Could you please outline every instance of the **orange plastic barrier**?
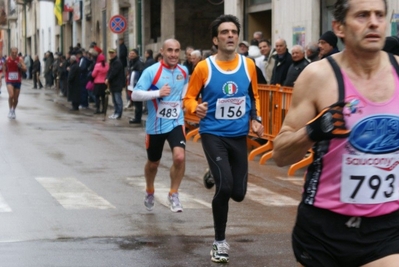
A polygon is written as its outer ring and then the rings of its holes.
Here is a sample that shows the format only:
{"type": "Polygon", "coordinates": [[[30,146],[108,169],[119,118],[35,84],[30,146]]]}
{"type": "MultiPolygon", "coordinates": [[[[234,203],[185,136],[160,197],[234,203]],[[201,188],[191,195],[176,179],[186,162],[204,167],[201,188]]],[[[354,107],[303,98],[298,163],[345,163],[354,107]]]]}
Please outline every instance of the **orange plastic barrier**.
{"type": "MultiPolygon", "coordinates": [[[[262,137],[266,142],[264,145],[258,145],[260,146],[253,145],[253,139],[258,137],[251,131],[248,138],[252,147],[257,147],[249,153],[248,159],[253,160],[256,156],[261,155],[259,162],[259,164],[263,164],[272,157],[273,141],[279,132],[285,117],[291,104],[293,87],[282,87],[279,85],[271,85],[259,84],[258,91],[261,106],[260,114],[263,119],[264,133],[262,137]]],[[[311,163],[313,159],[313,152],[311,149],[307,156],[302,160],[290,166],[288,173],[289,176],[293,176],[297,170],[305,167],[311,163]]]]}
{"type": "Polygon", "coordinates": [[[199,129],[198,127],[200,119],[195,115],[192,115],[185,113],[184,120],[185,118],[185,128],[189,130],[187,134],[186,135],[186,139],[188,140],[192,138],[196,142],[200,138],[199,129]]]}
{"type": "MultiPolygon", "coordinates": [[[[186,139],[188,140],[192,138],[194,142],[197,142],[200,137],[199,130],[198,126],[199,126],[200,119],[194,114],[188,114],[188,112],[185,112],[184,117],[186,130],[188,130],[187,134],[186,135],[186,139]]],[[[198,103],[202,103],[201,98],[199,98],[198,101],[198,103]]]]}
{"type": "MultiPolygon", "coordinates": [[[[286,114],[291,103],[292,89],[291,87],[282,87],[278,85],[271,85],[259,84],[258,91],[260,102],[260,114],[263,119],[264,133],[261,139],[265,139],[267,142],[251,151],[248,157],[249,160],[253,160],[257,156],[265,153],[273,149],[273,141],[279,132],[286,114]]],[[[263,165],[265,161],[271,157],[271,151],[269,155],[269,152],[262,161],[262,158],[260,162],[263,165]]],[[[258,137],[251,130],[248,137],[258,137]]]]}

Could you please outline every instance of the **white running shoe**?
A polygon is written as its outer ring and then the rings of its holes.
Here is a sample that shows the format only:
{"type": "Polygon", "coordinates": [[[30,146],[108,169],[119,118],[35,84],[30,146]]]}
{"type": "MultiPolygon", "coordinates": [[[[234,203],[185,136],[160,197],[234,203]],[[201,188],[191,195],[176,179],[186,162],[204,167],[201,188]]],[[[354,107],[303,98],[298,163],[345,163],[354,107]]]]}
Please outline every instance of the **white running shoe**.
{"type": "Polygon", "coordinates": [[[144,200],[144,204],[146,208],[148,211],[152,211],[152,210],[154,206],[154,194],[149,194],[147,192],[144,200]]]}
{"type": "Polygon", "coordinates": [[[210,252],[211,259],[213,262],[222,263],[227,263],[229,260],[229,254],[228,256],[229,248],[229,244],[225,241],[221,242],[214,242],[213,245],[212,249],[210,252]]]}
{"type": "Polygon", "coordinates": [[[175,193],[171,195],[168,194],[168,200],[170,208],[172,212],[182,212],[183,210],[182,206],[180,202],[178,193],[175,193]]]}
{"type": "Polygon", "coordinates": [[[116,118],[116,114],[113,114],[108,117],[110,119],[115,119],[116,118]]]}
{"type": "Polygon", "coordinates": [[[12,119],[12,110],[10,110],[8,114],[8,118],[12,119]]]}
{"type": "Polygon", "coordinates": [[[15,109],[13,109],[12,112],[12,119],[16,119],[15,109]]]}

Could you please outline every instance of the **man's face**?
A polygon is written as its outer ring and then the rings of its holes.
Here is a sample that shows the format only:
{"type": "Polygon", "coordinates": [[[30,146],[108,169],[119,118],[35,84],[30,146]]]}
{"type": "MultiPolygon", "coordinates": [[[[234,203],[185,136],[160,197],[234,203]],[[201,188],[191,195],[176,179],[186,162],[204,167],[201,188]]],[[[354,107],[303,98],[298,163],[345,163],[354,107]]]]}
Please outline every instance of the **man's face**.
{"type": "Polygon", "coordinates": [[[293,61],[296,62],[302,60],[304,57],[304,53],[300,48],[294,47],[296,48],[293,48],[291,52],[292,58],[293,61]]]}
{"type": "Polygon", "coordinates": [[[313,55],[313,51],[312,53],[311,49],[307,48],[306,51],[306,57],[309,58],[313,55]]]}
{"type": "Polygon", "coordinates": [[[195,66],[196,66],[200,60],[201,58],[197,56],[193,55],[191,57],[191,61],[194,67],[195,66]]]}
{"type": "Polygon", "coordinates": [[[16,48],[10,50],[12,51],[10,53],[12,58],[15,58],[13,59],[17,58],[18,54],[18,49],[14,49],[16,48]]]}
{"type": "Polygon", "coordinates": [[[137,55],[134,51],[130,51],[128,57],[130,58],[128,59],[133,59],[137,57],[137,55]]]}
{"type": "Polygon", "coordinates": [[[175,67],[179,62],[180,47],[180,43],[176,40],[171,39],[166,41],[165,41],[162,48],[161,49],[161,53],[163,57],[163,60],[165,64],[171,67],[175,67]]]}
{"type": "Polygon", "coordinates": [[[380,0],[379,1],[373,0],[351,0],[350,7],[347,13],[345,24],[340,24],[334,25],[334,28],[338,37],[345,39],[345,47],[360,52],[376,52],[381,50],[385,42],[385,35],[387,24],[384,1],[380,0]]]}
{"type": "Polygon", "coordinates": [[[319,40],[318,45],[320,53],[320,55],[324,56],[329,54],[333,49],[333,48],[330,44],[323,40],[319,40]]]}
{"type": "Polygon", "coordinates": [[[111,59],[112,59],[116,57],[116,53],[114,52],[110,52],[108,53],[110,58],[111,59]]]}
{"type": "Polygon", "coordinates": [[[187,50],[186,48],[185,54],[186,58],[190,63],[191,59],[191,52],[193,52],[193,49],[189,48],[187,50]]]}
{"type": "Polygon", "coordinates": [[[286,49],[286,45],[284,41],[280,39],[281,40],[277,40],[275,44],[276,51],[278,55],[282,55],[286,53],[287,47],[286,49]]]}
{"type": "Polygon", "coordinates": [[[241,54],[246,54],[248,51],[248,47],[244,44],[240,44],[239,47],[238,51],[240,55],[241,54]]]}
{"type": "Polygon", "coordinates": [[[238,38],[238,30],[236,25],[232,22],[224,22],[219,25],[218,30],[218,36],[213,38],[213,40],[214,44],[218,46],[218,50],[221,51],[229,53],[233,53],[237,50],[238,38]]]}
{"type": "Polygon", "coordinates": [[[260,42],[258,46],[262,55],[269,55],[270,51],[271,50],[269,44],[268,46],[267,42],[260,42]]]}
{"type": "Polygon", "coordinates": [[[253,36],[256,41],[257,39],[258,43],[261,39],[261,38],[260,34],[254,34],[254,36],[253,36]]]}

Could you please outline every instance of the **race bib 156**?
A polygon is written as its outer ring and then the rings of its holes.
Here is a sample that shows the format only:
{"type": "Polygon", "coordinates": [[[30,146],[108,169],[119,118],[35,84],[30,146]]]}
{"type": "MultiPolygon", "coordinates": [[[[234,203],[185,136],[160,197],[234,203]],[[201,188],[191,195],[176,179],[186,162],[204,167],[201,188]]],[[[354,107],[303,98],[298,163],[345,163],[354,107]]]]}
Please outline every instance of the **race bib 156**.
{"type": "Polygon", "coordinates": [[[217,100],[216,106],[216,110],[215,115],[216,119],[224,119],[233,120],[238,119],[244,116],[246,111],[245,109],[246,105],[245,95],[244,97],[221,98],[217,100]]]}

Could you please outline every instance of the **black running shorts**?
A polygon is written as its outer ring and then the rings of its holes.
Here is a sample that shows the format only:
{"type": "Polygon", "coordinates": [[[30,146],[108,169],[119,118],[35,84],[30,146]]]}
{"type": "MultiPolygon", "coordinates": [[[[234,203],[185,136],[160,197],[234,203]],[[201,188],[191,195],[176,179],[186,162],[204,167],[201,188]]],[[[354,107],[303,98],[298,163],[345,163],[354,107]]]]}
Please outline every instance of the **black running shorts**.
{"type": "Polygon", "coordinates": [[[147,156],[149,161],[155,162],[161,159],[164,145],[165,141],[167,140],[172,151],[174,147],[181,147],[185,149],[186,143],[184,128],[181,124],[180,126],[175,127],[171,132],[163,134],[149,135],[147,134],[146,138],[146,142],[147,156]]]}
{"type": "Polygon", "coordinates": [[[293,250],[297,261],[306,267],[358,267],[389,255],[395,254],[399,254],[399,210],[389,214],[376,217],[356,217],[346,216],[305,204],[301,203],[298,208],[298,213],[296,223],[293,230],[292,239],[293,250]]]}

